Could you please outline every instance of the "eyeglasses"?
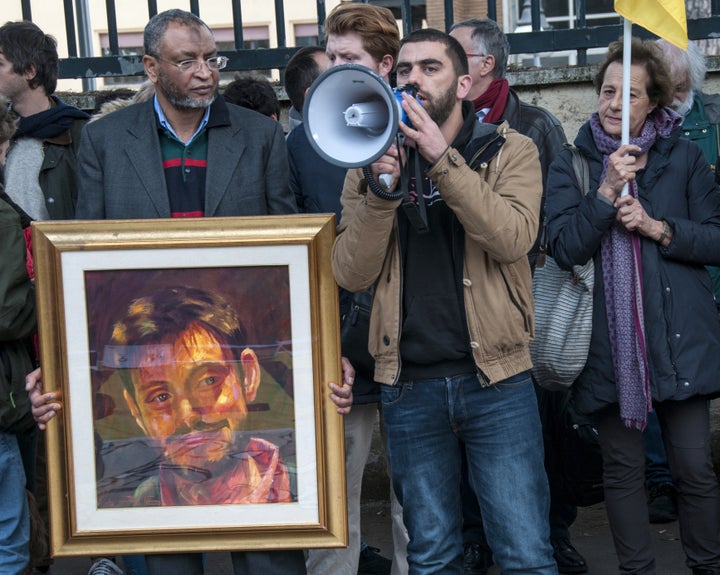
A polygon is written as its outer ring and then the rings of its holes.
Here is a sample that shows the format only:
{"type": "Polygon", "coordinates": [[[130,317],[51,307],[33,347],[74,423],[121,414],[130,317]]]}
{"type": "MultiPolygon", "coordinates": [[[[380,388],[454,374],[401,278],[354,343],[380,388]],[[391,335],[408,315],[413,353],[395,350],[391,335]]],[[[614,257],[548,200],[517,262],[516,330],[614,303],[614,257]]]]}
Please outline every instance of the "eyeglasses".
{"type": "Polygon", "coordinates": [[[471,57],[483,57],[487,56],[485,54],[475,53],[466,53],[466,57],[470,58],[471,57]]]}
{"type": "Polygon", "coordinates": [[[229,58],[224,56],[217,56],[205,59],[206,60],[198,59],[185,60],[178,62],[174,62],[163,59],[158,56],[155,56],[156,59],[166,62],[182,71],[184,73],[192,72],[195,73],[201,70],[204,63],[210,71],[218,71],[224,69],[227,65],[229,61],[229,58]]]}

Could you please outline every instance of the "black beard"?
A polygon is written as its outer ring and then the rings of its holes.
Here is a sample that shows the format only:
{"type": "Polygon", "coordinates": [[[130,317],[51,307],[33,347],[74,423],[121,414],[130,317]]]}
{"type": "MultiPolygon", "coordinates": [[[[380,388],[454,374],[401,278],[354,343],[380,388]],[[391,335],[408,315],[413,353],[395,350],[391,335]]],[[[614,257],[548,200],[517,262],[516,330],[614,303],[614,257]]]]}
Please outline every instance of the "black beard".
{"type": "Polygon", "coordinates": [[[454,107],[456,100],[456,87],[450,87],[441,95],[437,101],[427,103],[425,108],[430,117],[438,126],[442,126],[449,117],[454,107]]]}

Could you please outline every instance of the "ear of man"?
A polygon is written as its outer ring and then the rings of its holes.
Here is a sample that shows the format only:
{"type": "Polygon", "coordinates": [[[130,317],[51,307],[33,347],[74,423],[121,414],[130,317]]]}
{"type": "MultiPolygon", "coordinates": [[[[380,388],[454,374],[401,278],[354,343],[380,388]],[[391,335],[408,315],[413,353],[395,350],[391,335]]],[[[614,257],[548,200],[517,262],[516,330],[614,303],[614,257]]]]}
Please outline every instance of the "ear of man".
{"type": "Polygon", "coordinates": [[[378,64],[378,71],[380,75],[384,78],[388,77],[392,71],[394,64],[394,59],[392,55],[386,54],[382,58],[378,64]]]}
{"type": "Polygon", "coordinates": [[[494,77],[495,67],[496,64],[494,56],[490,54],[489,54],[484,57],[487,70],[487,73],[494,77]]]}
{"type": "Polygon", "coordinates": [[[156,83],[158,74],[158,62],[156,58],[147,54],[142,57],[142,61],[148,78],[151,82],[156,83]]]}
{"type": "Polygon", "coordinates": [[[460,100],[465,100],[467,97],[472,87],[473,82],[472,78],[469,74],[465,74],[458,77],[457,84],[457,98],[460,100]]]}
{"type": "Polygon", "coordinates": [[[244,388],[246,402],[252,402],[255,400],[260,383],[261,377],[261,372],[258,359],[254,351],[249,348],[245,348],[241,354],[241,360],[243,368],[244,378],[243,384],[244,388]]]}
{"type": "Polygon", "coordinates": [[[24,79],[28,82],[32,81],[36,76],[37,75],[37,71],[35,66],[30,64],[22,75],[24,79]]]}

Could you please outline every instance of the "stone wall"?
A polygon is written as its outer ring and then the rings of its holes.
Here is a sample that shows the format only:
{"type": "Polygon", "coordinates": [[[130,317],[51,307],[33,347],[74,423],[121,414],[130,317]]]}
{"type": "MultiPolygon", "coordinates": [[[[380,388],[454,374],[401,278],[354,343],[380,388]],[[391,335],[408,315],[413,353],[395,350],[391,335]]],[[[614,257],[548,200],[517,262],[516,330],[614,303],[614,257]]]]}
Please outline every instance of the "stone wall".
{"type": "MultiPolygon", "coordinates": [[[[511,85],[518,93],[523,100],[546,108],[562,122],[568,139],[572,141],[581,126],[597,108],[597,97],[592,82],[596,67],[564,67],[510,72],[508,76],[511,85]]],[[[711,56],[708,60],[708,74],[703,90],[710,93],[720,93],[720,58],[711,56]]]]}

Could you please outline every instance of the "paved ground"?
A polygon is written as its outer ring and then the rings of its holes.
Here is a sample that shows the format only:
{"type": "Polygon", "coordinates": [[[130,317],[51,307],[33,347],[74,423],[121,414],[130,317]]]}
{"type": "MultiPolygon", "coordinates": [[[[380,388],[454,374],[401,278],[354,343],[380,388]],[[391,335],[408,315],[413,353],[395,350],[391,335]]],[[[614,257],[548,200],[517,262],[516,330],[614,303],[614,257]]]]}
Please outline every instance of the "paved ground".
{"type": "MultiPolygon", "coordinates": [[[[379,548],[384,556],[392,557],[392,544],[388,504],[384,497],[388,492],[388,485],[385,473],[380,436],[376,430],[373,448],[365,475],[363,489],[363,533],[368,544],[379,548]]],[[[572,529],[573,544],[586,559],[589,567],[588,575],[617,575],[618,569],[604,507],[600,505],[579,509],[578,518],[572,529]]],[[[679,539],[679,525],[675,522],[662,525],[651,525],[654,538],[658,575],[689,575],[690,570],[685,567],[684,556],[679,539]]],[[[86,575],[90,560],[83,558],[57,558],[50,575],[86,575]]],[[[233,575],[228,554],[209,554],[206,565],[206,575],[233,575]]],[[[720,474],[720,401],[713,401],[711,410],[714,434],[713,438],[716,469],[720,474]]],[[[498,568],[492,568],[489,575],[500,575],[498,568]]],[[[184,575],[169,573],[165,575],[184,575]]],[[[336,575],[330,573],[321,575],[336,575]]]]}
{"type": "MultiPolygon", "coordinates": [[[[592,507],[579,510],[579,516],[573,528],[573,541],[579,551],[585,556],[589,566],[589,575],[614,575],[618,573],[617,566],[606,518],[604,506],[600,504],[592,507]]],[[[678,523],[669,524],[652,526],[655,540],[658,575],[685,575],[691,573],[684,565],[684,556],[679,540],[678,523]]],[[[388,506],[384,501],[370,500],[363,504],[363,527],[368,544],[380,548],[384,556],[391,557],[392,545],[388,506]]],[[[88,559],[68,558],[58,558],[51,570],[51,575],[86,575],[89,564],[88,559]]],[[[209,554],[207,564],[206,575],[233,575],[228,554],[209,554]]],[[[501,572],[496,568],[492,568],[489,575],[497,575],[501,572]]]]}
{"type": "MultiPolygon", "coordinates": [[[[573,544],[586,559],[589,567],[588,575],[617,575],[618,569],[605,512],[604,505],[600,504],[595,506],[578,510],[578,518],[572,529],[573,544]]],[[[691,571],[684,566],[684,556],[679,540],[678,523],[651,526],[654,534],[658,575],[688,575],[691,571]]],[[[392,543],[388,527],[389,511],[384,503],[376,502],[369,502],[364,505],[363,526],[369,544],[380,548],[384,556],[391,557],[392,543]]],[[[499,575],[500,570],[495,567],[489,571],[489,575],[499,575]]]]}

